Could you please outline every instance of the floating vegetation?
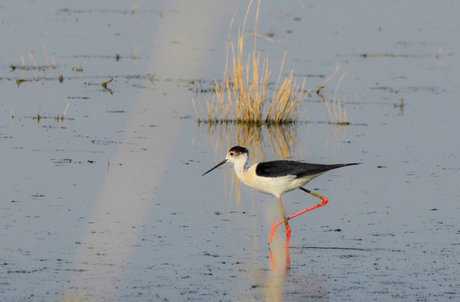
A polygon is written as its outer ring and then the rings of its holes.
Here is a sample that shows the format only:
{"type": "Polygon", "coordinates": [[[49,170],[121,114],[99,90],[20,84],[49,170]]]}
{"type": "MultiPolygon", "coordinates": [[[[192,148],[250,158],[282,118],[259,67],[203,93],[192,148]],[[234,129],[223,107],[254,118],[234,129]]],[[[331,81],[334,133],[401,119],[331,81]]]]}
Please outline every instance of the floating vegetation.
{"type": "Polygon", "coordinates": [[[16,83],[18,87],[24,82],[28,80],[22,78],[18,78],[17,80],[16,78],[16,83]]]}
{"type": "Polygon", "coordinates": [[[77,73],[82,73],[83,71],[83,67],[72,67],[72,71],[76,72],[77,73]]]}
{"type": "MultiPolygon", "coordinates": [[[[25,82],[47,82],[58,81],[59,83],[63,83],[65,79],[70,81],[75,80],[84,80],[84,84],[88,86],[101,86],[109,90],[109,83],[116,79],[126,79],[127,81],[148,80],[151,86],[155,86],[155,82],[160,80],[156,79],[154,75],[148,73],[146,74],[131,74],[125,75],[121,74],[109,75],[79,75],[65,76],[61,73],[59,76],[33,75],[30,76],[20,75],[16,77],[10,77],[0,78],[0,80],[14,81],[18,86],[25,82]]],[[[186,80],[177,80],[177,83],[186,87],[191,86],[188,85],[186,80]]],[[[136,86],[144,88],[145,86],[136,86]]]]}
{"type": "Polygon", "coordinates": [[[108,89],[107,86],[107,84],[112,82],[113,81],[113,77],[110,77],[110,78],[104,81],[103,82],[101,85],[103,88],[108,89]]]}
{"type": "Polygon", "coordinates": [[[155,86],[155,81],[154,83],[155,79],[155,75],[151,74],[147,74],[147,77],[152,86],[155,86]]]}
{"type": "Polygon", "coordinates": [[[113,77],[110,77],[110,78],[104,81],[103,82],[101,85],[104,89],[104,90],[108,91],[112,96],[113,92],[109,87],[108,89],[107,84],[112,82],[113,81],[113,77]]]}
{"type": "Polygon", "coordinates": [[[19,64],[9,64],[11,74],[12,73],[18,71],[22,71],[21,75],[17,77],[7,77],[6,80],[14,80],[19,88],[23,82],[30,82],[43,79],[47,79],[46,73],[49,69],[56,70],[56,63],[54,55],[51,58],[51,64],[49,60],[47,53],[47,49],[45,44],[43,44],[43,48],[45,64],[39,65],[32,52],[29,52],[29,58],[33,65],[25,65],[25,59],[22,55],[20,59],[21,63],[19,64]],[[35,74],[31,77],[25,77],[24,73],[28,71],[33,71],[35,74]],[[37,76],[37,72],[43,72],[43,76],[37,76]]]}
{"type": "Polygon", "coordinates": [[[12,72],[17,70],[28,71],[45,71],[49,69],[53,69],[53,70],[57,67],[54,65],[18,65],[10,64],[11,73],[12,72]]]}
{"type": "Polygon", "coordinates": [[[38,64],[37,61],[31,51],[28,55],[31,62],[32,60],[33,65],[25,65],[25,60],[23,56],[21,56],[20,61],[21,59],[21,63],[20,65],[16,64],[10,64],[11,73],[12,72],[16,70],[29,71],[33,70],[34,71],[41,71],[45,72],[50,69],[55,70],[56,68],[56,63],[55,58],[53,55],[51,58],[51,64],[49,61],[47,53],[47,49],[45,44],[43,44],[43,50],[45,62],[45,64],[41,65],[38,64]]]}
{"type": "Polygon", "coordinates": [[[399,113],[402,115],[404,112],[405,103],[404,101],[404,97],[401,97],[398,102],[398,104],[393,104],[393,105],[395,109],[399,109],[399,113]]]}
{"type": "MultiPolygon", "coordinates": [[[[254,48],[245,61],[243,54],[245,41],[245,23],[252,4],[251,0],[247,9],[242,28],[238,33],[236,51],[233,43],[231,43],[231,72],[228,71],[229,59],[227,54],[224,75],[222,82],[215,80],[215,97],[206,102],[207,117],[201,117],[202,107],[198,110],[193,99],[193,103],[197,121],[211,124],[220,123],[230,123],[254,125],[261,125],[266,124],[271,125],[296,123],[300,101],[306,98],[310,91],[305,89],[306,78],[300,86],[295,80],[293,70],[282,80],[283,70],[286,54],[283,58],[275,87],[271,93],[269,92],[270,76],[269,60],[268,56],[262,57],[260,52],[256,48],[257,34],[254,34],[254,48]]],[[[257,6],[256,19],[255,23],[257,27],[260,0],[257,6]]]]}
{"type": "Polygon", "coordinates": [[[59,119],[60,117],[61,121],[64,120],[65,117],[70,107],[70,103],[67,103],[67,104],[64,111],[62,115],[59,116],[59,114],[56,115],[56,119],[59,119]]]}
{"type": "Polygon", "coordinates": [[[372,58],[379,57],[386,58],[384,57],[393,58],[401,58],[418,57],[418,55],[412,54],[391,53],[363,53],[358,56],[365,58],[371,57],[372,58]]]}
{"type": "MultiPolygon", "coordinates": [[[[65,120],[69,120],[69,118],[66,118],[66,113],[67,115],[69,108],[70,110],[70,103],[67,103],[67,104],[62,114],[57,114],[53,117],[54,116],[46,116],[39,113],[35,114],[37,115],[32,116],[32,119],[37,121],[38,122],[43,119],[53,119],[57,122],[61,121],[62,122],[65,120]]],[[[11,118],[14,118],[13,112],[13,108],[12,107],[10,108],[11,114],[11,118]]]]}

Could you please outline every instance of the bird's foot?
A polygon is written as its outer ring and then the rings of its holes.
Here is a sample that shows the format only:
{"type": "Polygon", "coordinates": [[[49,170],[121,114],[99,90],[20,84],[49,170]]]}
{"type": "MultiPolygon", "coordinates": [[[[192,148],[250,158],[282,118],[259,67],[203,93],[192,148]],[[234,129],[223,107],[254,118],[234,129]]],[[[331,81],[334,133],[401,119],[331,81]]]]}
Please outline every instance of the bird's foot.
{"type": "Polygon", "coordinates": [[[271,244],[271,242],[272,242],[276,232],[276,230],[279,225],[284,222],[284,220],[280,220],[282,221],[279,221],[273,224],[271,230],[269,241],[269,244],[271,244]]]}
{"type": "MultiPolygon", "coordinates": [[[[281,224],[285,222],[284,219],[273,224],[272,227],[269,240],[269,245],[272,242],[276,233],[277,227],[281,224]]],[[[290,245],[289,244],[290,239],[291,235],[291,229],[289,225],[290,224],[285,224],[286,228],[286,246],[290,245]]]]}

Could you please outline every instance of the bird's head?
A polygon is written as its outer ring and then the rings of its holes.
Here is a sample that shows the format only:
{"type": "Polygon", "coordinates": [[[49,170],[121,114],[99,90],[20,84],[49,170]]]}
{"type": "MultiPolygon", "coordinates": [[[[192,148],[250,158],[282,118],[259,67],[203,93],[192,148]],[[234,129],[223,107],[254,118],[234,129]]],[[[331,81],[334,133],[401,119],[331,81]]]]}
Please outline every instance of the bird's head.
{"type": "Polygon", "coordinates": [[[243,162],[245,163],[248,159],[249,154],[248,150],[244,147],[238,146],[233,146],[235,147],[230,148],[224,160],[203,174],[203,176],[207,174],[215,169],[220,166],[226,163],[227,162],[233,163],[233,164],[237,162],[243,162]]]}

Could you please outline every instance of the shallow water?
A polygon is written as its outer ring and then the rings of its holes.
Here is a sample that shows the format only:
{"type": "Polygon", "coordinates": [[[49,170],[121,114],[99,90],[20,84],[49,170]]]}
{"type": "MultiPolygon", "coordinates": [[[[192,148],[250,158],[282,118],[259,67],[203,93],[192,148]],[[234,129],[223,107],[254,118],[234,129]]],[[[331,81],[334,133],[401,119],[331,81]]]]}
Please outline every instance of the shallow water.
{"type": "MultiPolygon", "coordinates": [[[[222,77],[228,32],[234,8],[230,2],[219,6],[213,2],[157,1],[151,4],[143,2],[45,2],[12,2],[0,6],[1,34],[5,42],[0,55],[0,95],[2,162],[0,218],[2,227],[0,301],[86,300],[145,301],[157,300],[268,301],[432,301],[459,300],[460,230],[458,132],[460,128],[459,77],[458,5],[453,1],[442,5],[423,1],[399,3],[368,2],[326,3],[291,1],[280,6],[276,1],[262,3],[257,32],[274,40],[258,39],[257,47],[269,57],[275,79],[285,50],[287,55],[284,71],[294,70],[297,79],[307,76],[307,86],[316,89],[340,65],[339,73],[321,90],[326,99],[342,99],[351,126],[335,126],[320,96],[313,92],[301,105],[299,123],[293,127],[250,130],[244,127],[197,125],[191,101],[202,102],[209,98],[213,80],[222,77]],[[320,163],[363,162],[360,166],[341,169],[321,176],[306,186],[330,198],[327,206],[292,220],[291,247],[286,254],[282,229],[270,249],[267,243],[271,224],[280,218],[276,198],[234,184],[230,164],[201,178],[201,174],[223,158],[228,147],[247,141],[257,160],[285,157],[320,163]],[[68,102],[70,106],[63,120],[55,116],[63,114],[68,102]],[[112,78],[106,89],[100,84],[112,78]]],[[[298,190],[283,196],[287,212],[294,213],[318,201],[298,190]]],[[[242,21],[246,7],[239,8],[232,33],[242,21]]],[[[250,15],[247,28],[252,31],[254,17],[250,15]]]]}

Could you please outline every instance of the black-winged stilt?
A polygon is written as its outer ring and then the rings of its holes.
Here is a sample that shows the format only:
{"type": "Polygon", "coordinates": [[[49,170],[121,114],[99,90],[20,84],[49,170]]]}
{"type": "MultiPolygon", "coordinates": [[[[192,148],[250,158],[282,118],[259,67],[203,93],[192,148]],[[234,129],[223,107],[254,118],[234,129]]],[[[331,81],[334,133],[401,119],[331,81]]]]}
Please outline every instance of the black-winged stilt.
{"type": "Polygon", "coordinates": [[[274,223],[272,227],[269,242],[272,242],[277,226],[284,222],[286,229],[286,244],[289,245],[291,230],[288,221],[300,215],[317,208],[324,206],[328,203],[328,198],[302,187],[314,178],[330,170],[352,165],[356,165],[360,163],[334,164],[315,164],[286,160],[281,160],[257,163],[254,164],[250,167],[247,166],[249,155],[248,149],[240,146],[234,146],[228,152],[224,160],[203,174],[203,176],[227,162],[233,163],[235,172],[240,181],[253,188],[261,192],[273,195],[278,198],[283,220],[274,223]],[[282,194],[293,190],[297,188],[322,200],[320,203],[287,217],[285,213],[281,198],[282,194]]]}

